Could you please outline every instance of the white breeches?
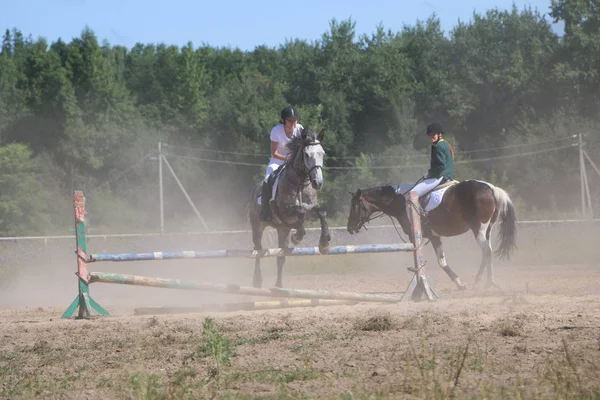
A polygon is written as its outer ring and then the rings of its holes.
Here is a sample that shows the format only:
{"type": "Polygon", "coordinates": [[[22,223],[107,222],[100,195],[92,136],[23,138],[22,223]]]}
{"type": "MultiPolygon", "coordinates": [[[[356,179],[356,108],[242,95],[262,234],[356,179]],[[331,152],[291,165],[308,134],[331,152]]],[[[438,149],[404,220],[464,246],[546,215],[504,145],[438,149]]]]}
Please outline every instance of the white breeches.
{"type": "Polygon", "coordinates": [[[268,166],[267,165],[266,174],[264,180],[266,182],[271,173],[278,169],[282,164],[274,163],[275,162],[270,162],[268,166]]]}
{"type": "Polygon", "coordinates": [[[420,197],[428,193],[433,190],[436,186],[438,186],[443,179],[444,178],[429,178],[422,181],[414,187],[411,191],[413,191],[417,193],[419,198],[420,197]]]}

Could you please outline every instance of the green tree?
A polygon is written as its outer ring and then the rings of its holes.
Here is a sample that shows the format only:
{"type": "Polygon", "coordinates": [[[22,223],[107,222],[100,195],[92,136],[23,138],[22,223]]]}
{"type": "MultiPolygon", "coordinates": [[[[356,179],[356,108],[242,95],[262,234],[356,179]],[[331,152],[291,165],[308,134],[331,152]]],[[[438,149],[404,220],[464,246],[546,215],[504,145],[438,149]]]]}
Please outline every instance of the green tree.
{"type": "Polygon", "coordinates": [[[0,147],[0,185],[2,189],[0,196],[0,235],[37,235],[47,230],[50,220],[49,215],[46,211],[46,206],[49,201],[48,195],[39,177],[40,171],[38,161],[32,157],[32,152],[25,144],[11,144],[0,147]]]}
{"type": "Polygon", "coordinates": [[[474,14],[472,23],[460,23],[451,33],[452,44],[450,61],[452,82],[445,105],[451,118],[450,123],[457,128],[457,136],[466,148],[501,146],[506,140],[505,134],[521,116],[543,116],[547,110],[546,79],[550,72],[550,63],[553,47],[557,44],[557,39],[549,24],[538,12],[527,9],[520,12],[515,7],[510,11],[489,10],[485,15],[474,14]]]}
{"type": "Polygon", "coordinates": [[[560,85],[561,94],[565,105],[576,104],[583,114],[588,117],[596,117],[600,104],[600,0],[552,0],[550,15],[555,22],[564,22],[565,35],[562,37],[560,50],[556,53],[554,74],[556,80],[560,85]]]}

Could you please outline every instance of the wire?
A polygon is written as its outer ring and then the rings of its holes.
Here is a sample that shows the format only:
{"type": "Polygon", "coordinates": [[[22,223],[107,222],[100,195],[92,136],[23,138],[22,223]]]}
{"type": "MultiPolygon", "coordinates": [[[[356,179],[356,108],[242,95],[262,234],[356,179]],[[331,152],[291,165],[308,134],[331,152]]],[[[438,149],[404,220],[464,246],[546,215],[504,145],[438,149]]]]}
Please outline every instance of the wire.
{"type": "MultiPolygon", "coordinates": [[[[573,136],[568,137],[553,139],[542,141],[512,145],[509,145],[501,147],[488,148],[484,149],[464,150],[459,151],[460,154],[469,154],[474,153],[508,149],[550,143],[568,140],[573,138],[573,136]]],[[[407,158],[421,158],[425,155],[418,155],[410,154],[412,155],[388,156],[367,156],[371,159],[384,159],[407,158]]],[[[327,158],[335,160],[355,159],[361,158],[356,156],[332,156],[327,158]]]]}
{"type": "MultiPolygon", "coordinates": [[[[572,148],[577,145],[567,145],[558,147],[530,152],[501,156],[492,157],[477,159],[455,161],[454,164],[467,164],[477,162],[481,162],[513,158],[518,157],[527,156],[544,153],[561,150],[563,149],[572,148]]],[[[382,166],[354,167],[327,167],[324,169],[339,170],[349,170],[372,169],[401,169],[420,168],[429,167],[429,164],[415,164],[411,165],[382,166]]]]}
{"type": "Polygon", "coordinates": [[[142,157],[139,161],[128,168],[120,172],[118,175],[114,176],[108,180],[91,190],[96,190],[101,188],[106,185],[124,176],[126,173],[142,164],[148,158],[157,155],[154,153],[149,153],[142,157]]]}
{"type": "Polygon", "coordinates": [[[163,153],[163,155],[168,156],[194,160],[214,163],[229,164],[236,165],[257,166],[266,167],[266,164],[252,163],[241,162],[225,160],[219,160],[202,158],[190,156],[181,155],[172,153],[163,153]]]}
{"type": "MultiPolygon", "coordinates": [[[[477,159],[463,160],[454,162],[454,164],[465,164],[477,162],[481,162],[514,158],[539,154],[556,151],[569,148],[574,148],[574,144],[529,152],[513,154],[511,155],[499,156],[477,159]]],[[[325,167],[324,170],[355,170],[368,169],[372,170],[385,169],[408,169],[429,167],[429,164],[413,164],[409,165],[374,166],[358,167],[325,167]]],[[[257,166],[264,167],[264,164],[239,162],[226,160],[218,160],[187,156],[169,153],[168,155],[170,156],[207,162],[236,165],[257,166]]]]}
{"type": "Polygon", "coordinates": [[[539,150],[530,152],[520,153],[509,155],[492,157],[477,159],[457,161],[455,164],[464,164],[474,162],[492,161],[493,160],[506,159],[525,156],[532,155],[556,151],[569,148],[573,148],[577,146],[576,144],[569,144],[571,145],[566,145],[552,148],[539,150]]]}
{"type": "Polygon", "coordinates": [[[512,145],[508,145],[503,147],[497,147],[493,148],[481,149],[468,150],[460,151],[461,154],[468,154],[473,153],[490,151],[508,149],[513,148],[517,148],[525,146],[542,144],[549,143],[557,142],[567,140],[571,140],[575,137],[570,136],[569,137],[559,138],[536,142],[512,145]]]}
{"type": "Polygon", "coordinates": [[[243,155],[252,156],[267,157],[271,157],[267,154],[251,153],[225,151],[191,147],[172,145],[164,144],[163,142],[163,147],[179,148],[180,149],[192,150],[208,152],[220,154],[243,155]]]}
{"type": "MultiPolygon", "coordinates": [[[[468,154],[491,151],[508,149],[558,142],[568,140],[573,140],[573,135],[568,137],[558,138],[535,142],[512,145],[482,149],[477,149],[460,151],[461,154],[468,154]]],[[[234,152],[192,147],[173,145],[163,143],[163,147],[167,147],[206,152],[220,154],[238,155],[260,157],[270,157],[270,155],[258,153],[234,152]]],[[[367,156],[371,159],[395,159],[418,158],[424,157],[424,155],[409,154],[409,155],[388,156],[372,155],[367,156]]],[[[361,159],[361,156],[326,156],[327,159],[336,160],[352,160],[361,159]]],[[[184,156],[188,158],[192,156],[184,156]]]]}

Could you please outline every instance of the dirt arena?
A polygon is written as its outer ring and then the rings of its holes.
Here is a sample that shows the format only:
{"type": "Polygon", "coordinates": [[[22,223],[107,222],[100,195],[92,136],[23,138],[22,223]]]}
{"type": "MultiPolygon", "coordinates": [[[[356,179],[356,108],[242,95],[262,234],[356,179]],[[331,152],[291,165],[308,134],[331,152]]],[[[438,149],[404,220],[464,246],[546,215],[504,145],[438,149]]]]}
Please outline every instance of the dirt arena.
{"type": "MultiPolygon", "coordinates": [[[[477,288],[460,293],[437,266],[430,248],[426,249],[427,273],[443,298],[438,301],[381,305],[377,303],[256,311],[190,313],[173,315],[134,315],[135,307],[190,305],[239,301],[265,301],[270,299],[226,296],[197,292],[100,284],[90,286],[92,296],[110,312],[111,316],[84,320],[67,320],[59,318],[76,294],[75,260],[68,245],[47,244],[39,249],[4,246],[0,293],[0,398],[97,399],[237,398],[242,399],[332,398],[336,399],[545,398],[600,398],[600,253],[597,226],[521,226],[518,251],[510,262],[495,261],[496,280],[502,290],[477,288]]],[[[405,269],[411,262],[410,254],[366,255],[288,258],[284,274],[285,287],[366,292],[402,292],[412,276],[405,269]]],[[[90,270],[118,272],[251,285],[253,260],[185,261],[91,264],[90,270]]],[[[466,283],[472,284],[480,259],[473,238],[466,236],[445,241],[448,261],[466,283]]],[[[195,243],[158,243],[90,240],[90,252],[119,251],[146,251],[216,247],[219,243],[201,247],[195,243]]],[[[275,283],[275,260],[264,260],[265,288],[275,283]]],[[[398,239],[388,233],[373,240],[386,244],[398,239]]]]}

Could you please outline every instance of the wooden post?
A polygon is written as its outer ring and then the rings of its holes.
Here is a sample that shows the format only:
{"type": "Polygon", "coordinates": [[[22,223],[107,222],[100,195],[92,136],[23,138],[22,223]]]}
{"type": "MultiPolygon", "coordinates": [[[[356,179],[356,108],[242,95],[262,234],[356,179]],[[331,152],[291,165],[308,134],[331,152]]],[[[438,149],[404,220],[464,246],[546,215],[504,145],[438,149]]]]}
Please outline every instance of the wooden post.
{"type": "Polygon", "coordinates": [[[108,315],[108,312],[92,299],[89,292],[89,288],[87,262],[87,252],[85,226],[85,198],[82,191],[75,191],[73,196],[75,219],[76,248],[77,264],[77,275],[79,283],[78,288],[79,292],[77,296],[62,316],[64,318],[71,318],[76,309],[79,309],[78,315],[77,319],[90,318],[92,309],[102,315],[108,315]]]}
{"type": "Polygon", "coordinates": [[[413,278],[410,283],[403,296],[401,301],[407,301],[410,295],[410,300],[415,301],[419,301],[423,299],[430,300],[434,300],[439,298],[437,293],[427,280],[424,267],[425,263],[422,253],[421,245],[423,240],[422,235],[421,225],[419,212],[417,208],[418,204],[418,194],[412,191],[409,194],[409,200],[407,203],[407,212],[410,220],[413,239],[414,251],[414,268],[410,269],[414,274],[413,278]]]}

